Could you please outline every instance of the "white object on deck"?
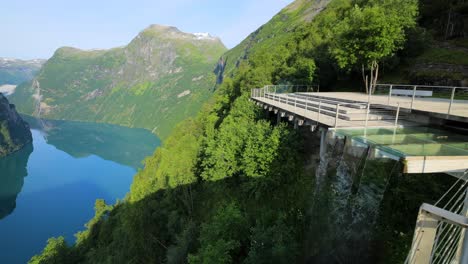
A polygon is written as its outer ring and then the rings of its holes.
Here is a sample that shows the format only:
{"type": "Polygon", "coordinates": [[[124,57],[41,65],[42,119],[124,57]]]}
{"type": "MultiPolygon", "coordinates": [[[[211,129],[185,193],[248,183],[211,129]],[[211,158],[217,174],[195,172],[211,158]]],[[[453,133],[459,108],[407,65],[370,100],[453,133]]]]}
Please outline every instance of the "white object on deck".
{"type": "Polygon", "coordinates": [[[432,91],[420,90],[413,91],[413,90],[396,89],[392,89],[391,94],[391,95],[395,95],[400,96],[398,95],[409,96],[413,96],[413,92],[415,97],[432,97],[433,93],[432,91]]]}

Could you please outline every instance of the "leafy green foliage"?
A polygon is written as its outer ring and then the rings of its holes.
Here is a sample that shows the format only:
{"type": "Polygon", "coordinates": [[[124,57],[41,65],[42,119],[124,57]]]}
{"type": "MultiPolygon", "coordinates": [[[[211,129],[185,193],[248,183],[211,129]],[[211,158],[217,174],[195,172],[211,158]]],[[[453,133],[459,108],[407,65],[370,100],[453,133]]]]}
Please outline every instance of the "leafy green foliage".
{"type": "Polygon", "coordinates": [[[189,256],[189,263],[193,264],[202,263],[232,263],[231,255],[239,250],[242,241],[248,233],[248,230],[246,230],[247,222],[239,208],[234,202],[226,205],[221,205],[211,220],[201,226],[200,241],[201,247],[197,254],[189,256]]]}
{"type": "Polygon", "coordinates": [[[395,52],[403,48],[405,41],[405,31],[410,28],[416,25],[416,17],[418,8],[416,0],[409,1],[395,0],[382,0],[380,1],[370,1],[368,5],[361,7],[358,3],[364,4],[368,1],[359,1],[337,25],[335,28],[336,41],[331,45],[331,54],[336,60],[340,68],[349,70],[357,66],[362,66],[363,81],[366,83],[366,91],[377,82],[378,76],[379,63],[384,59],[393,56],[395,52]],[[370,70],[370,78],[364,75],[366,70],[370,70]]]}
{"type": "Polygon", "coordinates": [[[297,255],[299,252],[299,244],[294,233],[294,229],[286,225],[285,219],[280,215],[273,223],[265,224],[259,224],[253,228],[252,227],[250,242],[251,240],[251,247],[245,263],[259,264],[264,263],[271,263],[272,259],[276,263],[288,263],[291,255],[297,255]]]}
{"type": "Polygon", "coordinates": [[[379,62],[384,58],[394,54],[397,50],[402,48],[405,40],[405,29],[409,28],[415,25],[415,17],[417,13],[417,6],[416,1],[409,1],[391,0],[385,1],[380,5],[374,5],[362,7],[356,5],[352,8],[347,16],[336,26],[335,30],[336,42],[332,49],[332,53],[341,68],[362,64],[366,67],[370,67],[372,62],[379,62]]]}
{"type": "Polygon", "coordinates": [[[54,264],[65,263],[67,258],[68,250],[64,237],[60,237],[56,238],[50,238],[47,242],[47,244],[43,251],[42,255],[35,256],[27,263],[33,264],[37,264],[50,263],[54,264]]]}

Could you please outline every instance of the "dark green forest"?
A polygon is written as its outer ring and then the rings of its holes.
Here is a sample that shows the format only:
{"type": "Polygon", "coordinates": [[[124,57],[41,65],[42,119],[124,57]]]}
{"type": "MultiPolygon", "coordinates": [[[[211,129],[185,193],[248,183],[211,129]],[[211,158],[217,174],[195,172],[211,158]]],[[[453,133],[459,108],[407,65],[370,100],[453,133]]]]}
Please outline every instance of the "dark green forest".
{"type": "MultiPolygon", "coordinates": [[[[369,235],[366,239],[351,233],[353,225],[334,226],[339,198],[336,193],[337,163],[348,158],[340,148],[331,148],[328,154],[331,159],[322,182],[317,181],[319,137],[304,126],[296,130],[287,121],[276,123],[276,119],[249,101],[250,89],[269,84],[320,84],[324,90],[365,89],[361,70],[370,75],[379,64],[382,78],[407,82],[420,78],[437,83],[441,80],[433,71],[422,77],[414,75],[412,69],[426,60],[435,61],[430,56],[433,42],[466,43],[458,28],[445,33],[446,12],[454,12],[462,19],[468,11],[468,4],[461,1],[439,1],[377,0],[332,0],[323,10],[311,13],[311,8],[325,1],[296,1],[251,35],[238,46],[222,56],[226,64],[223,82],[197,115],[180,123],[153,155],[144,161],[145,167],[136,174],[128,197],[116,204],[107,204],[102,200],[96,200],[94,217],[86,225],[86,229],[76,235],[76,243],[72,245],[66,243],[63,237],[50,239],[42,254],[33,257],[29,263],[325,263],[403,263],[410,246],[418,208],[423,201],[435,201],[451,182],[440,175],[407,176],[398,172],[398,164],[374,161],[364,169],[355,161],[356,167],[350,175],[361,175],[360,184],[373,184],[384,187],[374,211],[375,224],[369,226],[362,220],[369,235]]],[[[350,204],[359,203],[359,186],[356,186],[355,199],[350,204]]]]}

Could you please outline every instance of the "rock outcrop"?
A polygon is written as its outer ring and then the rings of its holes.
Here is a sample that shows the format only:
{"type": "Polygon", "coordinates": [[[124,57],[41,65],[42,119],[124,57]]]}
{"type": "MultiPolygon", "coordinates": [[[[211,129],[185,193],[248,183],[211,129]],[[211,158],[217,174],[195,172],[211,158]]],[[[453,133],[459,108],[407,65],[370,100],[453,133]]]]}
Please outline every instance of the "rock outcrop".
{"type": "Polygon", "coordinates": [[[30,131],[29,126],[20,116],[17,112],[14,105],[9,103],[7,99],[0,92],[0,158],[20,149],[32,141],[32,136],[30,131]]]}

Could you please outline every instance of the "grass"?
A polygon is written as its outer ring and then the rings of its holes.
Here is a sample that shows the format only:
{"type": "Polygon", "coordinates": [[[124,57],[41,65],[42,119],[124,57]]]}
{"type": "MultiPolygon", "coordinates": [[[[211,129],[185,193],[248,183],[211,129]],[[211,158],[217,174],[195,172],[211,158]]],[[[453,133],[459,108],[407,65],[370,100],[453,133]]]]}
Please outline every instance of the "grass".
{"type": "Polygon", "coordinates": [[[468,65],[468,53],[463,51],[458,50],[454,50],[442,48],[437,48],[433,47],[433,48],[428,49],[419,57],[418,57],[417,61],[423,63],[443,63],[461,65],[468,65]]]}
{"type": "Polygon", "coordinates": [[[456,39],[449,41],[453,44],[459,47],[468,48],[468,38],[459,38],[461,39],[456,39]]]}

